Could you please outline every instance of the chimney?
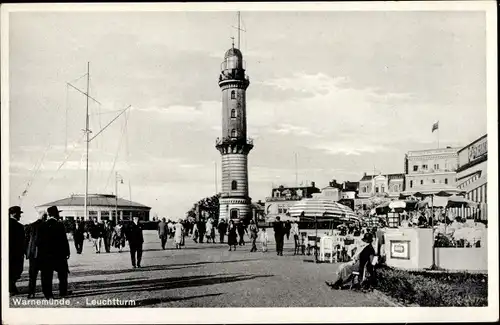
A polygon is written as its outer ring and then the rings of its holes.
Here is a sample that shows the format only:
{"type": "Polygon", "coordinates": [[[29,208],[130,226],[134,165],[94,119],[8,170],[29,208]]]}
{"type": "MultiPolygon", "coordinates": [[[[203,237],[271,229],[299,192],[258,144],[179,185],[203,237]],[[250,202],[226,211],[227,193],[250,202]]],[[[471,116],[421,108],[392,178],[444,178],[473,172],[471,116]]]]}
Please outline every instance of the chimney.
{"type": "Polygon", "coordinates": [[[311,181],[311,187],[315,187],[315,182],[313,181],[311,181]]]}
{"type": "Polygon", "coordinates": [[[363,176],[366,177],[367,175],[367,173],[365,171],[363,176]]]}

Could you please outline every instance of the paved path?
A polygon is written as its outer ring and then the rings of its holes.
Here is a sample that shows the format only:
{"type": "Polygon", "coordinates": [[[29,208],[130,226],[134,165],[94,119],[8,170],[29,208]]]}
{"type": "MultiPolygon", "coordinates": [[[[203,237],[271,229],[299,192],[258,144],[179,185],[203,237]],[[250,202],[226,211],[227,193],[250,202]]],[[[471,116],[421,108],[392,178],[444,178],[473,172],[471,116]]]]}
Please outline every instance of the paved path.
{"type": "MultiPolygon", "coordinates": [[[[83,255],[76,255],[73,246],[70,262],[69,288],[74,291],[69,299],[71,307],[92,307],[91,303],[98,303],[107,298],[115,298],[121,301],[133,299],[136,306],[149,307],[315,307],[338,306],[388,306],[388,304],[372,294],[347,291],[334,291],[325,285],[325,281],[330,280],[339,264],[315,264],[312,256],[293,256],[292,240],[285,243],[284,257],[275,256],[273,244],[269,247],[271,251],[267,253],[249,253],[250,246],[240,246],[237,251],[229,252],[227,245],[215,244],[196,244],[190,238],[186,239],[187,246],[180,250],[172,249],[173,243],[169,238],[167,251],[161,250],[158,239],[153,232],[147,232],[144,250],[142,269],[131,269],[128,249],[120,253],[116,252],[95,254],[90,243],[86,240],[83,255]]],[[[24,272],[18,286],[22,293],[19,297],[25,299],[27,291],[27,260],[24,272]]],[[[43,298],[39,279],[37,298],[43,298]]],[[[57,280],[54,276],[54,293],[57,293],[57,280]]],[[[16,307],[14,303],[11,297],[11,307],[16,307]]]]}

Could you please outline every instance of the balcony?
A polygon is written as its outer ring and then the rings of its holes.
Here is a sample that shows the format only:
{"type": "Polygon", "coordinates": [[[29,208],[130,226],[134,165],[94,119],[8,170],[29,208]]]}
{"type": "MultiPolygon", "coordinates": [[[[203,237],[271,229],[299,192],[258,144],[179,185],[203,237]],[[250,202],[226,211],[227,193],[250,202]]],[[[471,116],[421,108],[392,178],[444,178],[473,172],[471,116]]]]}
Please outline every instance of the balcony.
{"type": "Polygon", "coordinates": [[[221,138],[217,138],[215,142],[216,146],[218,146],[222,144],[239,144],[243,143],[248,145],[253,146],[253,139],[251,138],[246,139],[233,137],[225,137],[221,138]]]}
{"type": "Polygon", "coordinates": [[[305,197],[301,196],[292,196],[290,197],[266,197],[266,202],[272,202],[289,201],[299,201],[303,198],[305,197]]]}

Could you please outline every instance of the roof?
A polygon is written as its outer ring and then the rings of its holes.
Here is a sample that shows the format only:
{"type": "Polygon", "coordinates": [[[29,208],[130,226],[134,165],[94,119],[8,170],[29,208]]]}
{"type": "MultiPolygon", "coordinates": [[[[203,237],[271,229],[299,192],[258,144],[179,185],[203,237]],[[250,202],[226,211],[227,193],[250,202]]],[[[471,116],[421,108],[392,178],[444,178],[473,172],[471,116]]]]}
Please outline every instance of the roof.
{"type": "MultiPolygon", "coordinates": [[[[131,208],[130,207],[136,208],[151,209],[151,207],[135,202],[119,198],[117,200],[115,195],[98,194],[88,194],[88,206],[110,206],[115,207],[115,205],[122,208],[125,207],[131,208]]],[[[37,206],[37,207],[50,206],[56,206],[60,207],[69,206],[84,206],[85,200],[84,195],[72,195],[70,197],[51,202],[37,206]]]]}
{"type": "Polygon", "coordinates": [[[236,48],[232,47],[234,48],[229,49],[225,54],[225,58],[232,57],[232,56],[236,56],[241,59],[243,56],[240,50],[236,48]]]}
{"type": "MultiPolygon", "coordinates": [[[[401,178],[404,178],[405,174],[403,173],[395,173],[391,174],[379,174],[388,178],[389,180],[401,178]]],[[[375,177],[380,176],[378,175],[364,175],[360,181],[366,181],[371,180],[375,177]]]]}

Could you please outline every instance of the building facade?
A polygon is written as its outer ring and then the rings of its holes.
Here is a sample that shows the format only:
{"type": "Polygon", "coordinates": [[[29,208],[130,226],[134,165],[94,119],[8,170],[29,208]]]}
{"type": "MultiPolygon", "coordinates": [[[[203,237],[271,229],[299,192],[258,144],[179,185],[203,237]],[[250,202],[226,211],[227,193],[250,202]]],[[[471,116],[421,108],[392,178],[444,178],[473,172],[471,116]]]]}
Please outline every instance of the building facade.
{"type": "Polygon", "coordinates": [[[458,152],[459,148],[455,148],[447,147],[447,148],[412,151],[408,152],[405,156],[404,166],[405,170],[405,192],[415,192],[424,191],[430,188],[437,188],[441,186],[444,188],[451,188],[456,187],[457,181],[456,172],[458,165],[458,152]]]}
{"type": "Polygon", "coordinates": [[[265,206],[264,210],[266,217],[272,219],[278,216],[284,216],[288,212],[289,208],[295,204],[303,198],[312,198],[312,195],[321,192],[321,190],[315,186],[315,182],[312,182],[303,186],[287,187],[283,185],[273,188],[272,191],[271,196],[266,198],[265,206]]]}
{"type": "Polygon", "coordinates": [[[376,196],[381,197],[398,198],[400,194],[404,188],[404,183],[405,175],[401,173],[390,174],[368,175],[365,173],[362,178],[359,182],[359,186],[358,199],[367,199],[376,196]]]}
{"type": "MultiPolygon", "coordinates": [[[[87,207],[88,219],[92,219],[97,218],[98,221],[110,220],[114,222],[131,220],[136,216],[143,221],[149,221],[151,207],[135,202],[116,197],[115,195],[99,194],[89,194],[87,199],[88,205],[87,207]]],[[[63,212],[59,213],[63,220],[73,221],[77,219],[85,219],[85,213],[84,209],[85,195],[71,195],[70,197],[51,202],[35,207],[36,211],[40,213],[46,212],[46,209],[51,206],[56,206],[63,212]]]]}
{"type": "Polygon", "coordinates": [[[219,202],[220,207],[219,218],[226,219],[237,219],[246,220],[251,217],[251,200],[249,196],[247,156],[253,147],[253,141],[247,138],[246,99],[246,90],[251,82],[245,72],[245,69],[242,52],[234,46],[226,52],[219,77],[219,86],[222,92],[222,138],[216,139],[216,147],[222,157],[222,190],[219,202]]]}
{"type": "MultiPolygon", "coordinates": [[[[458,165],[456,179],[457,177],[457,187],[466,192],[466,198],[480,204],[480,219],[487,219],[487,155],[488,151],[486,134],[458,151],[458,165]]],[[[465,213],[467,217],[473,211],[460,211],[459,215],[465,213]]]]}

